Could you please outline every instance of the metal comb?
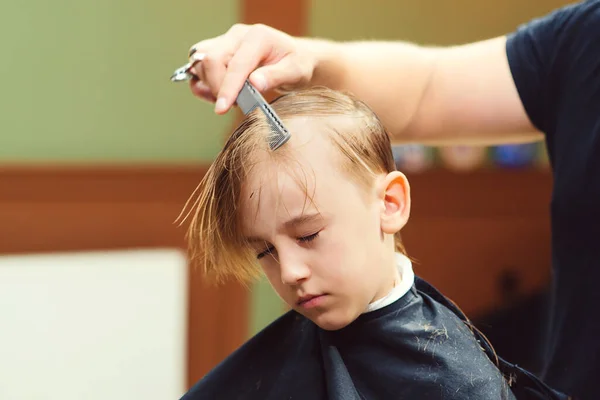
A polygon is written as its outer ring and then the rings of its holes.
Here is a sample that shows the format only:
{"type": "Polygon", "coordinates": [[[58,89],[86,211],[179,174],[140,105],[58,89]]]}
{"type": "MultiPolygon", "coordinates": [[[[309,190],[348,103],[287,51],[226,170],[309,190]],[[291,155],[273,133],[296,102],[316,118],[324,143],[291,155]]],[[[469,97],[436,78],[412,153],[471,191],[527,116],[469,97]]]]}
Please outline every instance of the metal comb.
{"type": "MultiPolygon", "coordinates": [[[[265,116],[270,127],[270,134],[266,137],[271,150],[276,150],[288,141],[291,135],[278,116],[256,88],[246,79],[242,88],[237,97],[237,104],[246,116],[255,109],[259,108],[265,116]]],[[[171,77],[172,82],[188,81],[196,76],[190,71],[196,62],[200,62],[203,58],[203,54],[194,53],[191,57],[192,61],[175,70],[171,77]]]]}

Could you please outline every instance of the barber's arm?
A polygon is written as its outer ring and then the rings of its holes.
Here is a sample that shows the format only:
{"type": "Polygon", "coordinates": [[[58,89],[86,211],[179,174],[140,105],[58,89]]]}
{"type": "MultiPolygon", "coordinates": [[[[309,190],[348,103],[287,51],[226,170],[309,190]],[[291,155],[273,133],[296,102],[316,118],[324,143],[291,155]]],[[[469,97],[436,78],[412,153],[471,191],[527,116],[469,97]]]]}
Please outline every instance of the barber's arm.
{"type": "Polygon", "coordinates": [[[245,79],[249,77],[252,83],[262,91],[273,89],[287,90],[318,85],[351,92],[364,101],[379,115],[395,140],[437,144],[452,143],[499,143],[542,138],[528,119],[516,90],[507,61],[505,36],[476,43],[446,48],[423,47],[403,42],[336,42],[318,39],[293,37],[272,28],[260,25],[237,25],[221,36],[197,43],[194,47],[197,52],[206,54],[205,59],[194,68],[201,81],[192,81],[192,91],[198,96],[216,102],[216,113],[224,113],[231,107],[245,79]]]}

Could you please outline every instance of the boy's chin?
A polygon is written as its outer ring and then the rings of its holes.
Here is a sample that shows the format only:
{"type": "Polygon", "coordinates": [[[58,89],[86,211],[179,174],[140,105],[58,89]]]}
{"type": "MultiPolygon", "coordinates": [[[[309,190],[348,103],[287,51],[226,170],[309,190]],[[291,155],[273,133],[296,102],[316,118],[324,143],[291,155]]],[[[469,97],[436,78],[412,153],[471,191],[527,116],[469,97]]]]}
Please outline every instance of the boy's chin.
{"type": "Polygon", "coordinates": [[[313,315],[304,315],[323,330],[331,331],[335,331],[343,328],[351,324],[357,318],[359,314],[354,314],[346,312],[342,312],[341,310],[328,310],[328,311],[320,313],[313,315]]]}

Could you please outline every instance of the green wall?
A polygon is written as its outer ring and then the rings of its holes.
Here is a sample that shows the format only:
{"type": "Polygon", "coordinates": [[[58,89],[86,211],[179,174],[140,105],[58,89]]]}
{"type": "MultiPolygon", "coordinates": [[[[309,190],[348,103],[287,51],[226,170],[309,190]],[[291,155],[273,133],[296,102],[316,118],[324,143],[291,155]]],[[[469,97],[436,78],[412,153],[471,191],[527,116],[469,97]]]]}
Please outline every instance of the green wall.
{"type": "MultiPolygon", "coordinates": [[[[521,23],[568,3],[566,0],[507,0],[500,2],[492,2],[477,0],[431,0],[411,1],[377,0],[369,3],[363,0],[313,0],[310,5],[308,35],[337,40],[403,40],[432,45],[453,45],[487,38],[504,34],[513,30],[521,23]]],[[[253,295],[252,323],[251,330],[256,332],[282,313],[283,304],[268,284],[263,282],[256,286],[253,295]]]]}
{"type": "MultiPolygon", "coordinates": [[[[0,65],[0,163],[90,163],[203,163],[211,161],[221,147],[224,134],[232,128],[234,113],[223,116],[214,115],[212,106],[194,98],[190,93],[186,83],[176,84],[168,80],[172,71],[187,61],[187,51],[195,41],[221,34],[239,19],[239,0],[226,0],[217,2],[180,0],[147,2],[128,0],[86,1],[59,0],[54,2],[35,0],[30,2],[4,2],[0,8],[0,46],[3,50],[0,65]]],[[[265,280],[255,285],[249,306],[251,316],[249,331],[254,333],[271,320],[280,308],[279,298],[273,300],[269,295],[270,286],[265,280]]]]}
{"type": "Polygon", "coordinates": [[[311,35],[340,40],[363,40],[378,39],[401,40],[437,45],[453,45],[504,34],[513,30],[519,24],[569,2],[565,0],[505,0],[501,1],[461,0],[406,0],[402,1],[386,0],[375,0],[369,3],[363,0],[312,0],[310,14],[309,30],[311,35]]]}
{"type": "Polygon", "coordinates": [[[233,113],[224,117],[215,115],[211,106],[193,98],[185,84],[176,84],[169,81],[170,72],[187,61],[187,52],[193,42],[222,33],[238,20],[238,0],[209,1],[145,1],[123,0],[88,1],[58,0],[53,2],[34,0],[25,2],[9,1],[0,5],[0,47],[2,51],[0,66],[0,162],[58,162],[62,163],[143,162],[177,163],[210,161],[218,150],[225,132],[231,128],[233,113]]]}

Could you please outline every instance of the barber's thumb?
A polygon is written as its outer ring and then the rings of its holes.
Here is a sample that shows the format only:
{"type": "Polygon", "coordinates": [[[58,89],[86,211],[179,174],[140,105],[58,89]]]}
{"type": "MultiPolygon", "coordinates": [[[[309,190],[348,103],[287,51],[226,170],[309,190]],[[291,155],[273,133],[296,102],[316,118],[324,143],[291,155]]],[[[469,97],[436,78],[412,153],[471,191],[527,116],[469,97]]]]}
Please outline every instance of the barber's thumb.
{"type": "Polygon", "coordinates": [[[260,91],[263,92],[269,89],[271,89],[270,88],[267,83],[267,79],[264,73],[264,68],[260,68],[252,73],[249,77],[249,79],[250,83],[260,91]]]}
{"type": "Polygon", "coordinates": [[[279,63],[259,68],[252,73],[249,78],[250,82],[260,91],[263,92],[274,89],[278,89],[284,86],[293,85],[303,80],[303,78],[300,74],[299,69],[294,67],[290,62],[283,61],[279,63]]]}

